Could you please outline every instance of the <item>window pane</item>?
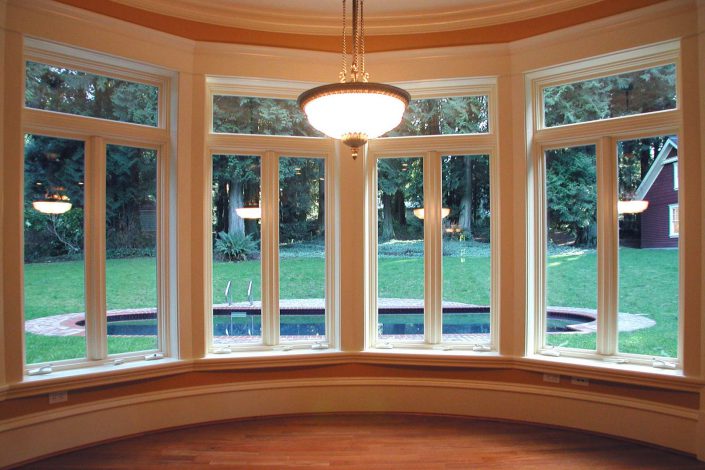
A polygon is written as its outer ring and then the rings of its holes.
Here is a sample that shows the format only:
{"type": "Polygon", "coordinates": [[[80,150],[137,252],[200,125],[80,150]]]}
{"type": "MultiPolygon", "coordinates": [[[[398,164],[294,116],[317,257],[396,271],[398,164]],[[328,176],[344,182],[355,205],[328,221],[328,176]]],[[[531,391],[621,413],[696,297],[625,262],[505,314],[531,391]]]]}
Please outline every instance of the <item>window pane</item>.
{"type": "Polygon", "coordinates": [[[546,163],[547,249],[545,345],[596,350],[597,290],[597,206],[596,151],[594,145],[550,150],[545,153],[546,163]]]}
{"type": "Polygon", "coordinates": [[[676,109],[676,69],[674,64],[670,64],[643,70],[545,88],[543,92],[545,119],[546,127],[585,122],[632,115],[672,109],[676,109]]]}
{"type": "Polygon", "coordinates": [[[157,258],[157,154],[155,150],[108,144],[106,152],[106,288],[108,353],[113,354],[158,349],[157,258]]]}
{"type": "Polygon", "coordinates": [[[326,275],[325,240],[325,160],[315,158],[290,158],[286,157],[279,160],[279,202],[280,306],[280,341],[310,340],[321,341],[326,340],[325,317],[326,275]]]}
{"type": "Polygon", "coordinates": [[[378,337],[381,341],[424,341],[424,246],[423,197],[423,158],[385,158],[377,160],[378,256],[378,337]]]}
{"type": "Polygon", "coordinates": [[[389,137],[455,134],[489,133],[488,106],[488,96],[464,96],[457,97],[412,100],[404,114],[401,124],[385,135],[389,137]]]}
{"type": "Polygon", "coordinates": [[[261,189],[261,161],[259,156],[225,155],[214,155],[212,173],[213,267],[212,279],[213,301],[213,340],[215,345],[232,343],[241,344],[261,343],[261,253],[260,249],[261,231],[261,211],[260,207],[261,189]]]}
{"type": "Polygon", "coordinates": [[[475,344],[488,344],[490,340],[490,287],[491,281],[490,258],[490,207],[489,156],[485,155],[470,156],[445,156],[442,160],[443,206],[442,219],[443,239],[443,314],[442,341],[447,342],[469,342],[475,344]]]}
{"type": "Polygon", "coordinates": [[[620,239],[619,258],[619,352],[657,356],[676,357],[678,353],[678,293],[679,287],[678,236],[672,233],[673,209],[678,203],[678,189],[674,189],[674,180],[678,155],[678,141],[676,137],[657,137],[618,142],[619,195],[619,235],[620,239]]]}
{"type": "Polygon", "coordinates": [[[26,334],[26,360],[27,364],[82,358],[86,355],[85,337],[84,252],[84,143],[79,141],[33,135],[25,135],[24,258],[24,310],[26,334]],[[57,212],[63,208],[69,210],[60,214],[46,212],[57,212]]]}
{"type": "Polygon", "coordinates": [[[296,100],[224,95],[214,95],[213,100],[213,133],[232,133],[270,135],[318,137],[323,137],[323,135],[310,126],[305,115],[299,108],[296,100]]]}
{"type": "Polygon", "coordinates": [[[26,62],[25,105],[31,108],[151,126],[158,126],[158,87],[149,85],[121,80],[65,68],[28,61],[26,62]]]}

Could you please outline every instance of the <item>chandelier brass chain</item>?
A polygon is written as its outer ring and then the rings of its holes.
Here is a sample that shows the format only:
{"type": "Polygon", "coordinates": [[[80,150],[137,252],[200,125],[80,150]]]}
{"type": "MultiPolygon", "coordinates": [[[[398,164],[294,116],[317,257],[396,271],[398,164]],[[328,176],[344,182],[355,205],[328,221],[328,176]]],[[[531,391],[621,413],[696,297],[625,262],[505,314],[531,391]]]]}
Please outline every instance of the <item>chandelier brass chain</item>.
{"type": "Polygon", "coordinates": [[[366,70],[364,22],[364,0],[352,0],[351,62],[348,70],[347,27],[346,0],[342,0],[343,7],[342,46],[342,69],[339,74],[339,82],[316,87],[301,93],[297,101],[301,110],[305,112],[311,125],[326,135],[338,139],[351,148],[353,158],[357,157],[359,151],[371,138],[375,138],[396,127],[401,121],[404,111],[410,100],[410,94],[402,89],[391,85],[369,82],[369,74],[366,70]]]}

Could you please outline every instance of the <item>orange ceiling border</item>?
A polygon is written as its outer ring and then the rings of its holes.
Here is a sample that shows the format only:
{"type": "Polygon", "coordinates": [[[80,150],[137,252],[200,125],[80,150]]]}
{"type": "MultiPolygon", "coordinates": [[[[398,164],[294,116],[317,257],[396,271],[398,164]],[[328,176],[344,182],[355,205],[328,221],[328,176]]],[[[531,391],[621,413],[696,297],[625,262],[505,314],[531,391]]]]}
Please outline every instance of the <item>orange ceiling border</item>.
{"type": "MultiPolygon", "coordinates": [[[[597,3],[558,13],[521,21],[455,31],[392,35],[366,36],[366,52],[376,52],[421,49],[439,47],[507,43],[623,13],[663,2],[668,0],[603,0],[597,3]]],[[[156,30],[196,41],[277,47],[329,52],[340,52],[340,37],[336,36],[283,33],[252,30],[205,23],[164,15],[117,3],[110,0],[55,0],[61,3],[156,30]]]]}

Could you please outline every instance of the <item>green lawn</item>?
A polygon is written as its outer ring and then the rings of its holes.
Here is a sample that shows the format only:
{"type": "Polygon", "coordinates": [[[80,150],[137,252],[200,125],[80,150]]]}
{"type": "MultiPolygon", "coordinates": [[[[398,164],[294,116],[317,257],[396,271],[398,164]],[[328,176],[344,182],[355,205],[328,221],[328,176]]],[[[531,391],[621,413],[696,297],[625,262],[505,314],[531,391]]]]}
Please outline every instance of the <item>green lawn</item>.
{"type": "MultiPolygon", "coordinates": [[[[677,352],[677,250],[624,249],[620,250],[621,267],[620,280],[620,311],[647,315],[657,321],[654,327],[620,335],[620,350],[645,354],[675,356],[677,352]]],[[[25,268],[25,317],[29,319],[58,314],[84,311],[83,296],[83,265],[81,261],[27,264],[25,268]]],[[[548,262],[548,305],[565,306],[596,308],[596,254],[590,253],[550,256],[548,262]]],[[[110,309],[122,308],[153,307],[156,303],[156,270],[154,257],[107,260],[108,304],[110,309]]],[[[444,256],[444,300],[489,305],[490,265],[488,256],[458,256],[444,256]]],[[[423,298],[423,259],[419,257],[400,257],[390,256],[379,259],[380,297],[423,298]]],[[[285,257],[280,261],[281,298],[322,298],[324,294],[324,259],[320,257],[310,258],[285,257]]],[[[258,301],[261,297],[260,261],[252,260],[238,263],[214,262],[214,303],[225,303],[224,291],[227,280],[232,280],[233,301],[245,301],[248,280],[253,280],[253,298],[258,301]]],[[[27,358],[29,363],[85,356],[85,340],[81,337],[47,337],[27,334],[27,358]]],[[[108,344],[111,353],[149,349],[155,347],[154,339],[147,338],[123,338],[111,337],[108,344]]],[[[595,349],[595,335],[571,335],[549,335],[549,343],[568,346],[595,349]]]]}
{"type": "MultiPolygon", "coordinates": [[[[663,249],[642,249],[620,248],[619,284],[620,288],[619,307],[620,312],[644,315],[656,321],[656,325],[650,328],[619,334],[619,350],[628,353],[675,357],[677,353],[678,319],[678,251],[663,249]]],[[[597,299],[596,286],[596,254],[549,256],[547,281],[548,289],[548,305],[596,308],[597,299]]],[[[568,347],[595,349],[595,334],[549,335],[549,344],[562,344],[568,347]]]]}

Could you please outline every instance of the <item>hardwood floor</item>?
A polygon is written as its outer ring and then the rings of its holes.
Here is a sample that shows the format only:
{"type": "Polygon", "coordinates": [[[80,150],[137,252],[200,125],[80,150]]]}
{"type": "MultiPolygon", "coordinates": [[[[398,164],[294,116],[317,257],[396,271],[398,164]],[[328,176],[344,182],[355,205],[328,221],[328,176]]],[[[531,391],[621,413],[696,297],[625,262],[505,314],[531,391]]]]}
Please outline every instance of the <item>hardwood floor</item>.
{"type": "Polygon", "coordinates": [[[705,469],[705,463],[683,455],[619,440],[583,433],[524,424],[484,421],[462,418],[431,416],[366,414],[362,415],[314,415],[281,417],[229,422],[150,434],[85,449],[30,464],[23,469],[145,469],[171,467],[186,469],[217,468],[267,468],[400,469],[599,469],[705,469]]]}

